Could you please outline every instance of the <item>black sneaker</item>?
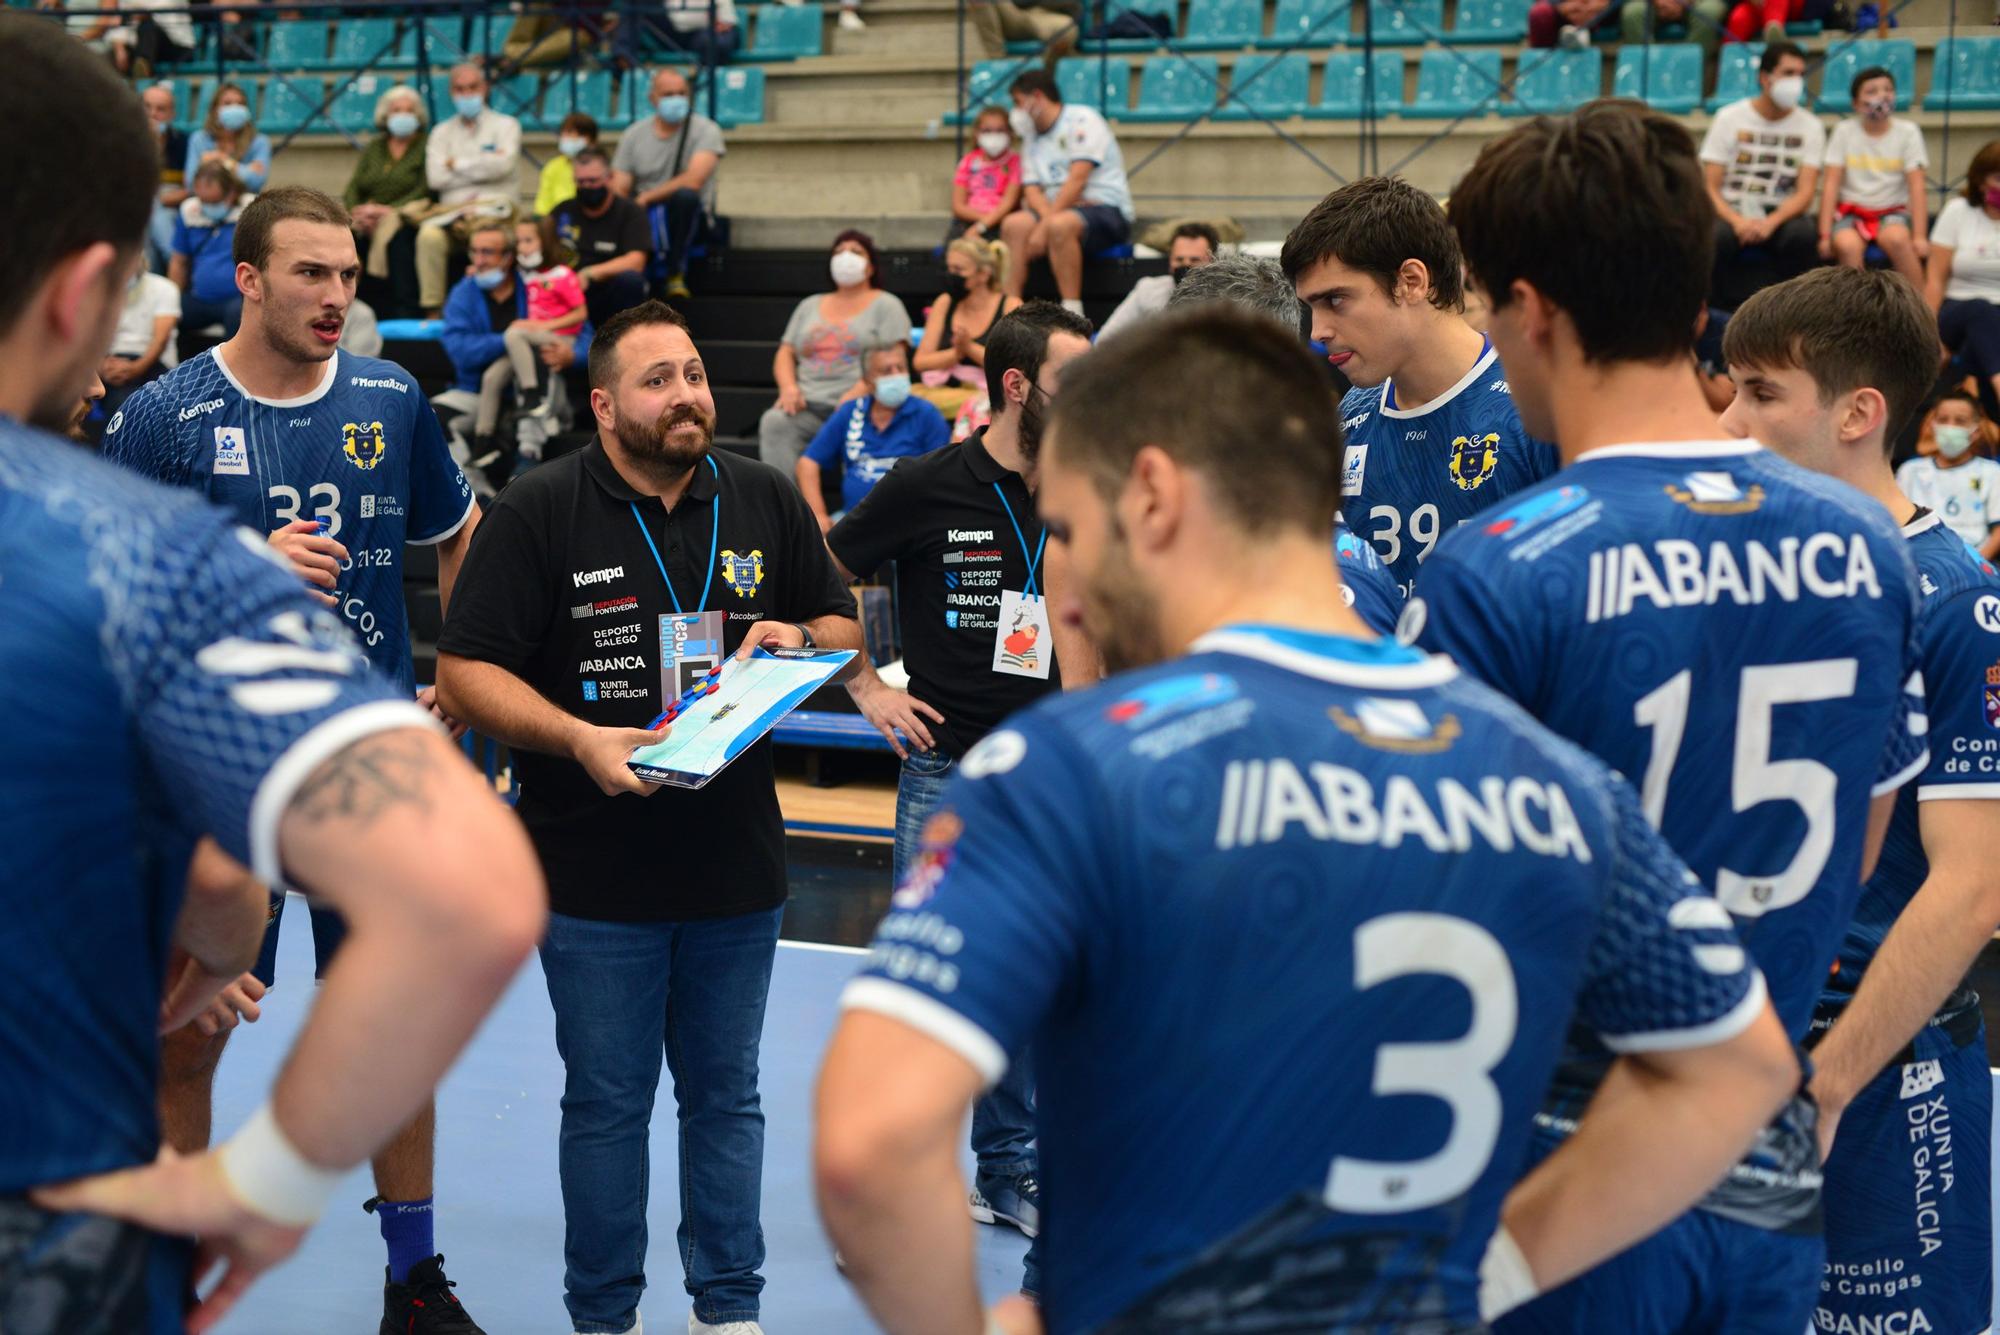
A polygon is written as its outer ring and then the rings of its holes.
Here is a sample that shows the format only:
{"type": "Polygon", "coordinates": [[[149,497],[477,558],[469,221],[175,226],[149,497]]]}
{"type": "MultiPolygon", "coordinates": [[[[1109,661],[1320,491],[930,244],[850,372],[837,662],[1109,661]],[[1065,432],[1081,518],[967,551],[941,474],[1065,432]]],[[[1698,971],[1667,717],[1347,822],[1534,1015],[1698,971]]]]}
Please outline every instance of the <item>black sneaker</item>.
{"type": "Polygon", "coordinates": [[[450,1291],[456,1285],[445,1277],[442,1267],[444,1257],[440,1254],[413,1267],[404,1283],[387,1282],[385,1269],[384,1312],[379,1335],[485,1335],[450,1291]]]}

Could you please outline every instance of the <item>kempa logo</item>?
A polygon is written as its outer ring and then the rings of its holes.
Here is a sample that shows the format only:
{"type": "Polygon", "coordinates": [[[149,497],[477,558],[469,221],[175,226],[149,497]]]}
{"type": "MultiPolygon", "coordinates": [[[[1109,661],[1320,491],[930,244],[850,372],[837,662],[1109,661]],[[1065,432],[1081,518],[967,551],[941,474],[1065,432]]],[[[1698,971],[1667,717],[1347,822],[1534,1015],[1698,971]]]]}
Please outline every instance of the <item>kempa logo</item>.
{"type": "Polygon", "coordinates": [[[947,540],[953,542],[967,542],[994,541],[994,531],[988,530],[947,529],[947,540]]]}
{"type": "Polygon", "coordinates": [[[643,656],[634,655],[581,660],[578,670],[579,674],[642,670],[647,666],[643,656]]]}
{"type": "Polygon", "coordinates": [[[625,573],[621,565],[587,572],[573,573],[574,586],[580,588],[591,585],[608,583],[614,579],[623,577],[625,573]]]}
{"type": "Polygon", "coordinates": [[[178,420],[184,422],[192,420],[206,413],[219,409],[224,406],[225,400],[221,398],[216,398],[182,410],[178,415],[178,420]]]}
{"type": "Polygon", "coordinates": [[[390,389],[402,393],[409,393],[409,386],[403,382],[391,378],[379,379],[359,377],[351,377],[350,382],[351,386],[361,388],[390,389]]]}

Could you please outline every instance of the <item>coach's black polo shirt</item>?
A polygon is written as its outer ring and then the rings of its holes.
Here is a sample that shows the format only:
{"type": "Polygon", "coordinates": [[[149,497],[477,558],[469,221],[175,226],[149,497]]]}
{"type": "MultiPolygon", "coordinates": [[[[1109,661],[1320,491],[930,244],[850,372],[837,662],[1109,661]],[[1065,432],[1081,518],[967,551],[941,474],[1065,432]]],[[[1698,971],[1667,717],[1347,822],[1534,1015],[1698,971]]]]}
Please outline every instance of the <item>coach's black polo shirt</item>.
{"type": "MultiPolygon", "coordinates": [[[[1030,554],[1041,546],[1043,526],[1023,479],[997,462],[985,449],[983,429],[963,442],[899,461],[831,531],[826,541],[843,566],[864,578],[890,560],[898,563],[899,624],[912,695],[936,708],[946,720],[930,729],[941,751],[958,759],[1011,713],[1060,688],[1060,663],[1054,664],[1048,681],[992,671],[1001,590],[1025,590],[1030,554]]],[[[1046,558],[1036,566],[1037,591],[1045,595],[1046,558]]]]}
{"type": "MultiPolygon", "coordinates": [[[[482,520],[451,595],[440,651],[497,665],[522,678],[561,709],[598,726],[645,727],[662,709],[658,619],[676,609],[639,524],[651,535],[685,611],[723,610],[725,649],[733,652],[756,620],[803,622],[829,615],[854,617],[855,605],[829,561],[815,520],[791,481],[763,464],[718,451],[696,470],[674,511],[630,488],[595,440],[587,448],[531,470],[505,489],[482,520]],[[716,570],[707,578],[712,535],[716,570]]],[[[615,922],[723,917],[777,906],[786,892],[783,832],[768,739],[739,758],[703,789],[605,797],[579,764],[566,758],[516,752],[521,791],[518,809],[544,865],[555,912],[615,922]]]]}

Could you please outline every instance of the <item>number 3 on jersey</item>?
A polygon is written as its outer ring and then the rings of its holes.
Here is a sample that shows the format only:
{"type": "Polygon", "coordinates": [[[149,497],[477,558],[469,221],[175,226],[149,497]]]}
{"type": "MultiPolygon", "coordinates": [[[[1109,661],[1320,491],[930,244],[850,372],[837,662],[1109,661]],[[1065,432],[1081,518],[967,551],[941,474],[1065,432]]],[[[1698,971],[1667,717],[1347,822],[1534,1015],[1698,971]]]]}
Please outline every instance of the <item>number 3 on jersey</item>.
{"type": "MultiPolygon", "coordinates": [[[[1776,707],[1850,698],[1857,684],[1857,659],[1841,659],[1745,667],[1739,685],[1731,781],[1731,807],[1739,815],[1767,801],[1788,801],[1800,807],[1807,829],[1790,864],[1776,875],[1749,876],[1724,868],[1717,869],[1715,893],[1726,910],[1740,918],[1753,918],[1801,901],[1820,878],[1833,849],[1837,777],[1825,764],[1809,759],[1771,760],[1772,713],[1776,707]]],[[[1686,728],[1693,687],[1692,674],[1685,668],[1634,704],[1634,723],[1652,732],[1652,748],[1641,787],[1646,818],[1657,828],[1662,822],[1672,773],[1686,728]]]]}
{"type": "MultiPolygon", "coordinates": [[[[1370,537],[1377,546],[1385,564],[1393,565],[1400,559],[1403,548],[1404,524],[1400,513],[1394,506],[1378,505],[1369,509],[1369,521],[1385,521],[1374,526],[1370,537]]],[[[1426,559],[1438,541],[1441,530],[1440,508],[1432,502],[1418,506],[1410,513],[1407,530],[1410,541],[1422,545],[1416,556],[1419,561],[1426,559]]]]}
{"type": "MultiPolygon", "coordinates": [[[[313,504],[311,519],[327,521],[327,537],[338,537],[342,524],[340,511],[341,493],[337,485],[329,483],[315,483],[308,489],[307,497],[313,504]]],[[[302,499],[297,489],[286,485],[276,485],[269,490],[269,497],[275,504],[276,513],[280,526],[302,519],[302,499]]]]}

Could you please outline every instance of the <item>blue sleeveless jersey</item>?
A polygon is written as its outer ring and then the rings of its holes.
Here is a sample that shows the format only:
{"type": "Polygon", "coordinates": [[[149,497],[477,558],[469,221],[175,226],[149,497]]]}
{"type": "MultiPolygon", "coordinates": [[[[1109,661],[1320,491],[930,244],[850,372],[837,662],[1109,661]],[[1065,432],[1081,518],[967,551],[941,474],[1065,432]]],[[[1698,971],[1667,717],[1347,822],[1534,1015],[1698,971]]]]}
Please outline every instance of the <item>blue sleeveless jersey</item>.
{"type": "Polygon", "coordinates": [[[1441,651],[1637,783],[1649,817],[1735,917],[1791,1037],[1800,1039],[1856,905],[1869,800],[1914,776],[1926,761],[1914,570],[1905,542],[1881,506],[1841,483],[1800,469],[1748,441],[1601,448],[1446,541],[1427,563],[1400,633],[1441,651]]]}
{"type": "Polygon", "coordinates": [[[322,760],[377,727],[427,726],[426,715],[370,671],[338,617],[309,599],[261,541],[197,498],[149,484],[60,439],[0,420],[0,710],[0,959],[0,1194],[150,1161],[156,1152],[157,1019],[169,940],[183,899],[189,852],[204,832],[267,880],[278,881],[277,825],[295,789],[322,760]]]}
{"type": "Polygon", "coordinates": [[[1407,597],[1419,567],[1448,531],[1504,498],[1554,473],[1560,464],[1554,447],[1528,437],[1519,420],[1500,364],[1490,344],[1460,383],[1426,406],[1413,410],[1400,406],[1393,379],[1375,387],[1350,389],[1341,403],[1344,460],[1342,490],[1344,521],[1372,543],[1407,597]]]}
{"type": "Polygon", "coordinates": [[[1929,727],[1930,761],[1916,782],[1901,789],[1876,869],[1864,888],[1826,990],[1829,1001],[1850,998],[1894,922],[1928,878],[1929,868],[1919,825],[1919,802],[1958,799],[2000,799],[2000,573],[1931,512],[1904,528],[1919,577],[1918,627],[1929,727]]]}
{"type": "Polygon", "coordinates": [[[1342,585],[1342,599],[1354,609],[1368,627],[1381,635],[1392,634],[1400,618],[1404,600],[1402,588],[1368,543],[1364,542],[1343,523],[1336,523],[1334,550],[1342,585]]]}
{"type": "Polygon", "coordinates": [[[103,449],[107,458],[164,482],[200,491],[254,530],[267,535],[296,519],[320,519],[351,554],[336,586],[340,613],[378,669],[412,687],[414,674],[402,583],[403,545],[439,542],[460,530],[475,504],[469,485],[450,453],[435,414],[410,373],[392,363],[336,351],[319,390],[291,401],[264,400],[245,394],[212,349],[134,393],[108,426],[103,449]]]}
{"type": "Polygon", "coordinates": [[[882,1012],[955,1049],[991,1083],[1032,1043],[1044,1189],[1045,1313],[1051,1332],[1185,1330],[1225,1309],[1248,1325],[1283,1316],[1286,1329],[1364,1329],[1476,1323],[1477,1266],[1522,1162],[1532,1120],[1573,1017],[1616,1048],[1677,1046],[1736,1033],[1762,1011],[1763,988],[1727,921],[1603,767],[1446,663],[1392,643],[1238,626],[1205,637],[1188,656],[1036,704],[964,758],[843,1006],[882,1012]]]}

